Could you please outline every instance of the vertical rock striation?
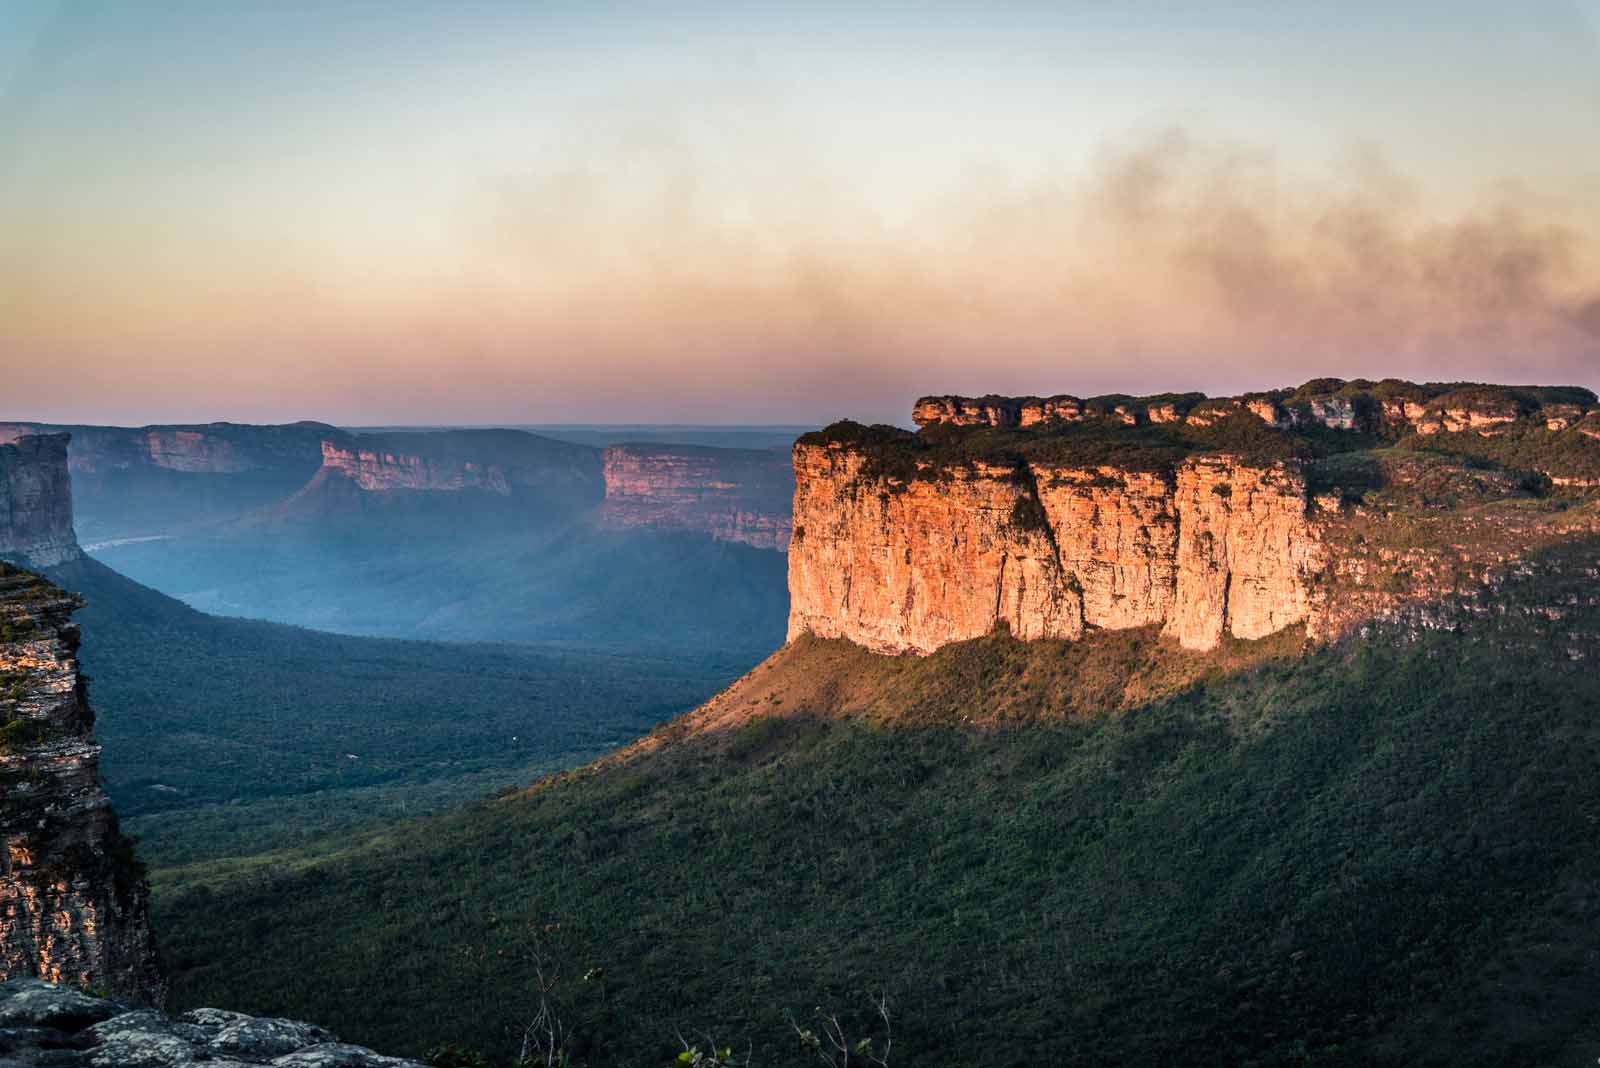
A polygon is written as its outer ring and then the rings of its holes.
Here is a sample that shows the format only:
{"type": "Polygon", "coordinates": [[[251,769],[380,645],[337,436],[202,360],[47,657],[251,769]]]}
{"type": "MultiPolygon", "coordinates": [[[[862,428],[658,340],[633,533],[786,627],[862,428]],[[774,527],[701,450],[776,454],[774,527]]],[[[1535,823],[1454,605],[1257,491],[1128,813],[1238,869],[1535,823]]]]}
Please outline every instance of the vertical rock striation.
{"type": "Polygon", "coordinates": [[[597,504],[604,495],[599,451],[595,449],[515,430],[469,430],[397,432],[327,439],[323,442],[321,475],[340,476],[367,492],[414,491],[449,492],[475,490],[505,497],[535,494],[562,508],[597,504]]]}
{"type": "Polygon", "coordinates": [[[1339,637],[1375,618],[1396,618],[1464,597],[1525,562],[1529,553],[1600,518],[1592,507],[1567,508],[1600,484],[1600,398],[1583,388],[1321,379],[1293,388],[1217,399],[1191,393],[1138,397],[923,397],[912,409],[919,432],[844,423],[802,438],[795,448],[794,534],[789,556],[790,634],[847,638],[881,653],[926,652],[1003,627],[1022,638],[1077,638],[1085,629],[1159,626],[1186,649],[1210,650],[1226,638],[1258,639],[1302,623],[1313,640],[1339,637]]]}
{"type": "Polygon", "coordinates": [[[1312,578],[1322,567],[1321,533],[1310,520],[1305,477],[1296,464],[1249,465],[1224,456],[1191,458],[1179,467],[1176,490],[1176,511],[1179,518],[1174,590],[1167,629],[1187,649],[1211,649],[1226,635],[1254,640],[1307,620],[1310,611],[1312,578]]]}
{"type": "Polygon", "coordinates": [[[78,558],[80,552],[74,531],[68,460],[69,434],[21,435],[10,444],[0,445],[0,557],[17,560],[39,567],[52,567],[78,558]]]}
{"type": "Polygon", "coordinates": [[[136,1001],[153,1003],[160,997],[155,957],[146,921],[146,887],[98,777],[100,748],[91,739],[92,715],[77,660],[78,632],[69,619],[80,600],[27,572],[0,564],[0,980],[34,976],[53,981],[95,986],[136,1001]]]}
{"type": "Polygon", "coordinates": [[[805,632],[848,639],[881,653],[928,652],[950,642],[979,637],[1003,625],[1019,638],[1078,638],[1088,626],[1114,629],[1160,624],[1187,649],[1211,649],[1226,635],[1255,639],[1308,619],[1311,583],[1321,561],[1320,540],[1304,478],[1294,463],[1250,464],[1229,456],[1194,456],[1168,472],[1016,463],[965,462],[904,478],[873,471],[868,454],[844,445],[801,442],[795,448],[795,532],[790,551],[791,638],[805,632]]]}
{"type": "Polygon", "coordinates": [[[402,452],[391,448],[324,441],[322,447],[323,469],[345,475],[360,488],[367,491],[418,490],[450,491],[466,489],[478,489],[505,496],[512,491],[504,471],[498,465],[466,459],[437,461],[415,452],[402,452]]]}

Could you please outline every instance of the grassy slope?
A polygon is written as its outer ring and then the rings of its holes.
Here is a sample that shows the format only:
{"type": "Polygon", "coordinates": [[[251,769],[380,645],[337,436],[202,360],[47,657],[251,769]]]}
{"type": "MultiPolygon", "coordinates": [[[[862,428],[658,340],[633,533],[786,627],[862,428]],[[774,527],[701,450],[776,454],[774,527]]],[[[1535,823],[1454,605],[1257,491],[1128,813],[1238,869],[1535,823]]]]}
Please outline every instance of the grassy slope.
{"type": "MultiPolygon", "coordinates": [[[[303,852],[160,903],[158,917],[176,1002],[315,1016],[355,1039],[415,1051],[444,1038],[505,1053],[528,1010],[530,940],[568,959],[561,990],[591,1065],[666,1063],[678,1028],[753,1045],[757,1065],[805,1063],[786,1036],[783,1014],[827,1005],[864,1027],[866,994],[886,987],[896,1000],[896,1063],[920,1065],[1165,1064],[1591,1064],[1600,1052],[1600,858],[1593,847],[1600,816],[1600,681],[1573,649],[1595,656],[1595,609],[1575,609],[1559,624],[1537,626],[1515,610],[1465,627],[1288,656],[1292,641],[1195,658],[1142,635],[1098,635],[1079,649],[990,638],[916,660],[879,659],[835,643],[804,642],[781,653],[697,718],[598,768],[423,822],[395,824],[321,862],[303,852]],[[605,968],[604,983],[576,979],[590,965],[605,968]],[[968,723],[974,709],[1012,710],[968,723]],[[1132,656],[1141,677],[1119,684],[1132,656]]],[[[1537,594],[1585,599],[1582,585],[1537,594]]],[[[1508,588],[1508,608],[1533,594],[1508,588]]]]}
{"type": "Polygon", "coordinates": [[[344,637],[275,624],[207,616],[88,560],[52,570],[54,581],[84,594],[82,660],[91,677],[107,784],[130,830],[146,839],[146,856],[157,869],[219,854],[261,851],[367,819],[446,806],[584,759],[631,738],[704,697],[745,665],[734,659],[691,661],[488,644],[470,645],[344,637]]]}

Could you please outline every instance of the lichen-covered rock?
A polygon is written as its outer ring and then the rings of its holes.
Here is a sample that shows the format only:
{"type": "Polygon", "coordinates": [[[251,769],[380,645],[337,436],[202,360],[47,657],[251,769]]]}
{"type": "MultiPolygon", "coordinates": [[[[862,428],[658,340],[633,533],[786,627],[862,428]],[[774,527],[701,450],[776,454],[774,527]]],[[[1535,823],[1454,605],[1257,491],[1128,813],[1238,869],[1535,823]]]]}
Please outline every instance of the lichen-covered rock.
{"type": "Polygon", "coordinates": [[[280,1018],[260,1018],[242,1017],[220,1027],[208,1043],[208,1048],[221,1053],[262,1058],[272,1058],[295,1052],[309,1046],[333,1043],[337,1040],[331,1032],[311,1024],[280,1018]]]}
{"type": "Polygon", "coordinates": [[[71,985],[24,979],[0,984],[0,1068],[190,1068],[242,1068],[269,1064],[281,1068],[422,1068],[419,1062],[380,1055],[366,1048],[340,1043],[331,1033],[314,1025],[290,1020],[254,1017],[215,1009],[194,1010],[175,1020],[160,1012],[90,995],[71,985]]]}
{"type": "Polygon", "coordinates": [[[277,1058],[270,1062],[275,1068],[408,1068],[417,1062],[380,1055],[366,1048],[340,1043],[328,1043],[304,1048],[277,1058]]]}
{"type": "Polygon", "coordinates": [[[90,995],[71,985],[49,983],[32,979],[14,979],[0,983],[0,1027],[9,1028],[27,1027],[52,1029],[62,1031],[78,1031],[122,1013],[127,1008],[116,1002],[90,995]]]}

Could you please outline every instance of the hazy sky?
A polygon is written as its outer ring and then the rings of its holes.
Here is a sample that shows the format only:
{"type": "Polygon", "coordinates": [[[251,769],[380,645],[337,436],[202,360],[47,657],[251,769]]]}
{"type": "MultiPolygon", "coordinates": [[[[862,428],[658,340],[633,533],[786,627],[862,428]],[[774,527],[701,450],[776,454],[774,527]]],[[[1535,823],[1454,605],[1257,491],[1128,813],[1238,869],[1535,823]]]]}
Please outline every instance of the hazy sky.
{"type": "Polygon", "coordinates": [[[0,418],[125,422],[318,418],[343,423],[620,421],[821,422],[841,416],[902,422],[922,392],[1076,392],[1267,388],[1324,374],[1600,383],[1600,1],[1397,3],[825,3],[361,3],[234,0],[0,3],[0,418]]]}

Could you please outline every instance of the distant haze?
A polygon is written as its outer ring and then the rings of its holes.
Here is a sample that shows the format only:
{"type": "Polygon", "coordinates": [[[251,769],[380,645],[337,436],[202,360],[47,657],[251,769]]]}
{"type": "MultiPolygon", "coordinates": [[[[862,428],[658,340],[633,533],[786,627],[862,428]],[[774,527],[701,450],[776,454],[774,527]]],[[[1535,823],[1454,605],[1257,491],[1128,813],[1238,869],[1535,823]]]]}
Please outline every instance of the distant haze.
{"type": "Polygon", "coordinates": [[[1562,3],[808,4],[347,3],[88,5],[15,0],[0,9],[0,418],[84,422],[320,419],[340,424],[821,423],[843,416],[901,423],[922,392],[1092,393],[1268,388],[1324,375],[1600,384],[1600,51],[1595,0],[1562,3]]]}

